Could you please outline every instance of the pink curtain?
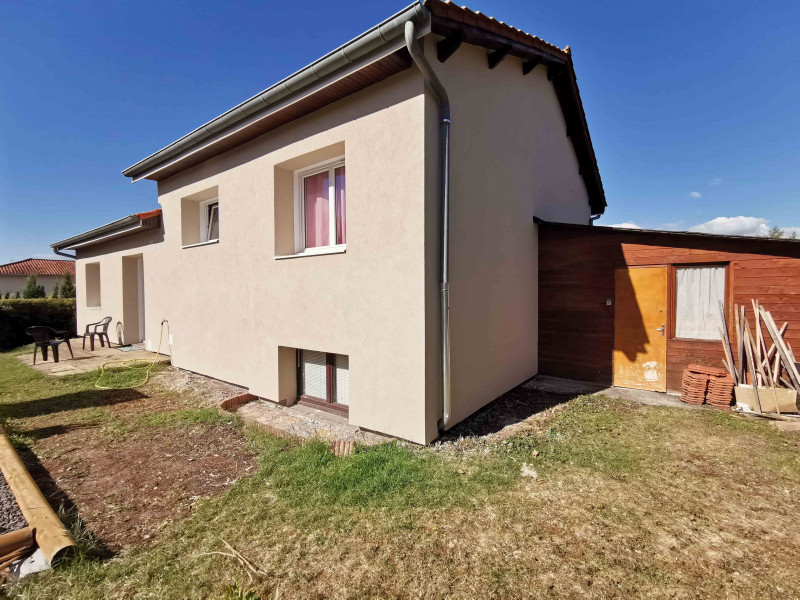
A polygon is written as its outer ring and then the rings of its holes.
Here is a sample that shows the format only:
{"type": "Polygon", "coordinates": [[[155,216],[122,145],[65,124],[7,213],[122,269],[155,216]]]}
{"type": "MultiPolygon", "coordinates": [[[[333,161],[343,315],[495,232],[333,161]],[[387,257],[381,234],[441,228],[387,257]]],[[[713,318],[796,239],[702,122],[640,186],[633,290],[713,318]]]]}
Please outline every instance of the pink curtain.
{"type": "Polygon", "coordinates": [[[346,243],[346,196],[345,173],[345,167],[342,166],[335,169],[335,188],[336,230],[337,244],[342,244],[346,243]]]}
{"type": "Polygon", "coordinates": [[[329,178],[328,171],[304,178],[305,241],[305,247],[310,248],[330,245],[329,200],[329,178]]]}

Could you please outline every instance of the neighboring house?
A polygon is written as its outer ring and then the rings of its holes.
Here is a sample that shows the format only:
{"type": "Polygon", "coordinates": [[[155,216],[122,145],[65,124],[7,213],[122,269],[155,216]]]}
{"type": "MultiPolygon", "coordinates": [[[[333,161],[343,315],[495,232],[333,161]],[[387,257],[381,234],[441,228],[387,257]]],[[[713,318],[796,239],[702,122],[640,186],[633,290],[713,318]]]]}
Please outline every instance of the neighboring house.
{"type": "Polygon", "coordinates": [[[424,443],[538,372],[538,242],[533,217],[583,224],[604,211],[605,200],[569,52],[488,17],[440,0],[413,4],[329,54],[124,171],[133,180],[156,180],[162,215],[130,217],[53,245],[57,252],[74,249],[77,260],[78,327],[107,315],[123,323],[125,340],[156,349],[167,319],[171,343],[164,337],[161,351],[171,350],[174,365],[247,387],[253,395],[288,405],[298,401],[347,415],[353,425],[424,443]]]}
{"type": "MultiPolygon", "coordinates": [[[[756,330],[751,300],[756,299],[771,313],[779,326],[788,321],[785,339],[796,352],[800,349],[800,240],[715,235],[698,233],[654,231],[539,222],[539,285],[541,289],[539,311],[539,370],[542,374],[640,389],[680,392],[684,367],[694,363],[721,368],[724,355],[721,339],[722,317],[720,302],[724,308],[730,339],[735,341],[735,305],[743,306],[754,335],[756,330]]],[[[770,337],[765,327],[762,332],[769,346],[770,337]]]]}
{"type": "Polygon", "coordinates": [[[0,265],[0,294],[4,297],[6,293],[14,294],[19,291],[20,297],[26,286],[27,280],[30,275],[36,276],[37,284],[43,285],[46,293],[50,295],[57,283],[60,287],[64,279],[64,275],[68,273],[75,277],[75,262],[71,260],[38,259],[28,258],[28,259],[0,265]]]}

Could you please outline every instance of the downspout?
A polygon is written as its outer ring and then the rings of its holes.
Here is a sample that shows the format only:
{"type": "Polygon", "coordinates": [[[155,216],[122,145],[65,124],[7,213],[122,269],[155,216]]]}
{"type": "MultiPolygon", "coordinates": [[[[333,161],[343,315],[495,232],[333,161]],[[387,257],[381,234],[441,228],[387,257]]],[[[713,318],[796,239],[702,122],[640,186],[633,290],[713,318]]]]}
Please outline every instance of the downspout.
{"type": "Polygon", "coordinates": [[[442,411],[441,428],[445,429],[450,422],[451,416],[450,332],[449,315],[449,174],[450,152],[450,105],[446,91],[424,56],[417,39],[414,21],[406,21],[405,26],[405,34],[406,46],[412,58],[422,75],[426,85],[434,94],[438,102],[440,114],[440,165],[441,199],[440,203],[441,215],[441,280],[440,284],[442,393],[442,411]]]}

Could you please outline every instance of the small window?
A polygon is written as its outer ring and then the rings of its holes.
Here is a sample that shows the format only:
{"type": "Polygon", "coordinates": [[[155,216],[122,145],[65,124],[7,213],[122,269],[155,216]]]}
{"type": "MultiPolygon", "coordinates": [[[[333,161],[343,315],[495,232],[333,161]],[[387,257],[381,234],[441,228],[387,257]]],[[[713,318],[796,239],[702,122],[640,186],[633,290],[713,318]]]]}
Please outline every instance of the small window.
{"type": "Polygon", "coordinates": [[[306,350],[300,350],[298,363],[299,369],[300,399],[321,406],[328,405],[332,408],[342,411],[346,411],[349,405],[349,356],[306,350]]]}
{"type": "Polygon", "coordinates": [[[675,334],[677,338],[712,340],[719,340],[722,326],[721,305],[724,301],[725,287],[725,266],[715,266],[711,267],[676,267],[676,317],[675,334]]]}
{"type": "Polygon", "coordinates": [[[334,161],[297,172],[297,186],[298,190],[295,214],[299,224],[300,239],[297,250],[302,252],[319,248],[326,248],[346,245],[346,175],[344,162],[341,158],[334,161]]]}
{"type": "Polygon", "coordinates": [[[89,263],[85,265],[85,284],[86,306],[92,308],[99,308],[101,305],[101,291],[100,268],[100,263],[89,263]]]}
{"type": "Polygon", "coordinates": [[[218,200],[214,199],[200,203],[201,217],[200,221],[201,225],[201,241],[205,242],[219,240],[219,204],[218,200]]]}

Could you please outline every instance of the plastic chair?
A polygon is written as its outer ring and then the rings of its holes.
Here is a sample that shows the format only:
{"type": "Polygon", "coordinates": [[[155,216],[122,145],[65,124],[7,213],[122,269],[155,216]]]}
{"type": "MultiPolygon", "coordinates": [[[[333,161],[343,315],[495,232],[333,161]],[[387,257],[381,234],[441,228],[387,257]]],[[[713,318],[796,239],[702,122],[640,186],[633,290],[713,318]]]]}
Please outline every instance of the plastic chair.
{"type": "Polygon", "coordinates": [[[96,323],[88,324],[83,335],[83,347],[85,350],[85,345],[86,337],[89,336],[90,340],[90,350],[94,352],[94,337],[97,335],[103,348],[107,343],[110,348],[111,344],[108,334],[108,328],[113,318],[109,316],[96,323]]]}
{"type": "Polygon", "coordinates": [[[66,343],[73,359],[74,357],[67,332],[57,330],[44,326],[33,326],[26,329],[27,334],[33,337],[35,345],[34,352],[33,364],[36,365],[36,357],[38,349],[41,348],[42,355],[44,361],[48,361],[48,348],[52,348],[54,362],[59,363],[59,353],[58,346],[62,343],[66,343]]]}

